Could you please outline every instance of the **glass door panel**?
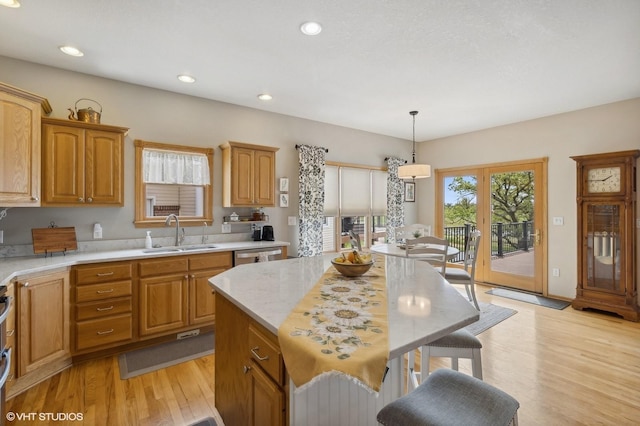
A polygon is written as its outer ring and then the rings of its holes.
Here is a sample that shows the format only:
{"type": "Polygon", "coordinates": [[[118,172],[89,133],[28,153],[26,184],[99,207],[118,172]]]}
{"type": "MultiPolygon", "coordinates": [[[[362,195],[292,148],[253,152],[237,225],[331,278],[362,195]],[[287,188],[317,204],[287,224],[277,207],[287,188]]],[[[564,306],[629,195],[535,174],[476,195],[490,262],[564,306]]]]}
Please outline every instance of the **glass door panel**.
{"type": "Polygon", "coordinates": [[[536,164],[525,164],[514,167],[502,167],[487,169],[485,184],[490,195],[489,210],[483,234],[491,238],[485,238],[484,245],[486,249],[485,276],[488,282],[534,292],[542,292],[542,265],[540,245],[542,224],[540,219],[541,213],[538,207],[538,189],[540,178],[536,164]]]}

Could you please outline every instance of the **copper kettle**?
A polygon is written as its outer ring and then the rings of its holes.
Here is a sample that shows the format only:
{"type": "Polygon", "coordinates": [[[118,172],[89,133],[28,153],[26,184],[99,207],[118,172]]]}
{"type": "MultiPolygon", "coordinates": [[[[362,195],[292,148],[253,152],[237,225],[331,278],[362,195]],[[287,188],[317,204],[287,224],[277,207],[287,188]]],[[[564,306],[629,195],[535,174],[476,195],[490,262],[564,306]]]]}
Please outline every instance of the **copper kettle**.
{"type": "Polygon", "coordinates": [[[68,108],[71,114],[67,117],[71,120],[81,121],[89,123],[99,124],[102,111],[102,107],[97,101],[90,99],[82,98],[75,102],[75,111],[70,108],[68,108]],[[78,102],[83,101],[92,101],[99,106],[100,110],[99,112],[95,110],[91,107],[85,108],[78,110],[77,107],[78,102]]]}

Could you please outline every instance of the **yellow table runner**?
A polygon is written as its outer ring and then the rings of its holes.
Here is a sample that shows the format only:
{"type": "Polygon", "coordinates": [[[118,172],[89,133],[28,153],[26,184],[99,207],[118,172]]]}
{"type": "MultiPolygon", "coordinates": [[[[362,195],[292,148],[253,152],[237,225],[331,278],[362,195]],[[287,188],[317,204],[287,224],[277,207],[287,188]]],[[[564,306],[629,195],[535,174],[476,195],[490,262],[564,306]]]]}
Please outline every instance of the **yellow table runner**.
{"type": "Polygon", "coordinates": [[[296,387],[300,389],[327,375],[343,374],[368,389],[376,392],[380,390],[389,355],[387,298],[384,262],[380,260],[364,276],[353,278],[345,277],[338,273],[333,266],[326,270],[322,277],[293,310],[278,330],[278,338],[288,373],[296,387]]]}

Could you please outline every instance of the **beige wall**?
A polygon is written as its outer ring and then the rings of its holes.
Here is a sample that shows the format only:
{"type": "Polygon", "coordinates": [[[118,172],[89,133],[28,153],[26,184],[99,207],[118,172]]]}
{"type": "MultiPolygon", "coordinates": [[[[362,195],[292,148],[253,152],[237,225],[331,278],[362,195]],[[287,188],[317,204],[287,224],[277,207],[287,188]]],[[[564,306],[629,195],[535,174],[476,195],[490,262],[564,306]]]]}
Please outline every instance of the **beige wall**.
{"type": "MultiPolygon", "coordinates": [[[[418,144],[418,157],[420,161],[429,162],[435,168],[447,168],[535,158],[548,157],[548,218],[564,216],[564,226],[548,226],[548,268],[560,268],[560,277],[548,276],[548,294],[574,298],[577,275],[576,167],[570,156],[640,148],[640,97],[630,100],[577,111],[426,142],[418,144]]],[[[430,179],[417,184],[417,199],[421,204],[419,211],[419,223],[434,224],[434,212],[428,200],[434,200],[434,181],[430,179]]]]}
{"type": "MultiPolygon", "coordinates": [[[[198,146],[214,147],[214,223],[209,232],[221,233],[222,216],[231,214],[233,209],[222,209],[221,204],[221,154],[218,145],[229,140],[279,147],[276,157],[276,177],[288,177],[290,181],[290,206],[286,208],[268,208],[264,210],[269,216],[277,239],[292,242],[291,255],[297,254],[297,227],[287,225],[287,216],[297,216],[297,197],[298,159],[295,144],[317,145],[328,148],[327,160],[348,162],[376,166],[385,166],[384,158],[393,155],[410,158],[412,142],[347,128],[292,117],[119,82],[15,60],[0,56],[0,81],[46,97],[53,107],[52,118],[66,118],[78,99],[89,98],[98,101],[103,107],[101,123],[121,126],[130,128],[125,144],[125,208],[13,208],[0,223],[0,229],[4,229],[4,245],[31,244],[31,229],[45,227],[53,220],[60,226],[75,226],[79,242],[92,240],[93,223],[98,222],[102,224],[104,239],[140,238],[140,247],[144,245],[145,229],[134,229],[134,139],[198,146]]],[[[172,229],[153,229],[153,236],[171,237],[172,229]]],[[[407,219],[413,222],[416,215],[413,203],[408,203],[407,219]]],[[[186,229],[187,236],[200,234],[200,227],[186,229]]]]}
{"type": "MultiPolygon", "coordinates": [[[[277,177],[288,177],[293,182],[290,186],[290,208],[266,208],[278,239],[292,242],[292,254],[296,254],[297,228],[287,226],[287,216],[297,216],[297,187],[298,165],[295,144],[319,145],[329,149],[327,160],[382,166],[386,156],[394,155],[410,159],[411,142],[346,128],[148,88],[0,57],[0,81],[47,97],[53,108],[53,117],[64,118],[79,98],[93,98],[103,105],[102,123],[130,127],[125,150],[125,208],[13,208],[0,224],[4,232],[5,245],[31,243],[31,228],[46,227],[51,220],[62,226],[76,226],[79,242],[92,239],[93,222],[101,222],[105,239],[140,238],[141,248],[146,230],[133,228],[134,169],[132,140],[137,139],[216,148],[214,159],[214,233],[219,234],[222,216],[230,214],[232,210],[220,207],[221,154],[217,146],[227,140],[240,141],[280,147],[277,156],[277,177]]],[[[631,100],[417,144],[418,161],[429,162],[435,169],[543,157],[549,157],[548,217],[564,216],[564,226],[549,226],[549,269],[560,268],[560,277],[549,277],[549,294],[567,297],[575,296],[576,268],[575,163],[568,157],[575,155],[640,148],[640,98],[631,100]]],[[[417,181],[416,203],[407,203],[407,223],[434,224],[434,191],[432,179],[417,181]]],[[[172,229],[154,229],[154,236],[172,237],[172,229]]],[[[187,235],[198,235],[200,228],[187,229],[187,235]]]]}

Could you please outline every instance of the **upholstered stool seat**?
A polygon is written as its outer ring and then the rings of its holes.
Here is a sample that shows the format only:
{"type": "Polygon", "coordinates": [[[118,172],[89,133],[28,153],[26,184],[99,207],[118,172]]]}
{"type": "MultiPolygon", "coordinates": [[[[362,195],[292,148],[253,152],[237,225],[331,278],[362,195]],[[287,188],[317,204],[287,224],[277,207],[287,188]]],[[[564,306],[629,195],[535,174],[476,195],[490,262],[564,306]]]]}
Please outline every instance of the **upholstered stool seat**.
{"type": "Polygon", "coordinates": [[[472,426],[498,426],[517,425],[517,411],[519,407],[519,402],[503,391],[476,378],[450,369],[439,369],[432,373],[417,389],[387,405],[378,413],[377,419],[380,424],[386,426],[455,426],[459,425],[472,426]]]}
{"type": "Polygon", "coordinates": [[[429,373],[430,367],[430,357],[446,357],[451,358],[451,368],[457,371],[459,366],[458,359],[460,358],[471,359],[472,365],[472,375],[482,381],[482,369],[481,354],[482,344],[478,338],[464,329],[459,329],[439,339],[421,347],[421,361],[420,372],[414,372],[415,363],[412,352],[408,356],[409,368],[409,378],[408,383],[409,389],[413,389],[417,387],[419,383],[424,381],[429,373]],[[420,381],[417,380],[420,375],[420,381]]]}

